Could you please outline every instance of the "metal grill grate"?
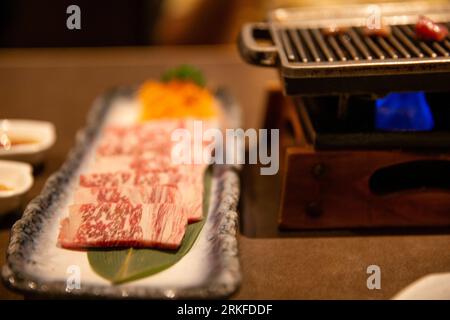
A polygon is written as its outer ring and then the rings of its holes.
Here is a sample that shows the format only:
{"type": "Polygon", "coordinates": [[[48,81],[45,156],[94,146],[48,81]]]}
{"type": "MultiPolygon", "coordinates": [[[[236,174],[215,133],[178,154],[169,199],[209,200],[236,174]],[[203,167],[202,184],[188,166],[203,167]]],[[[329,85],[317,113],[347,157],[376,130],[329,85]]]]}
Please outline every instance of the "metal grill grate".
{"type": "Polygon", "coordinates": [[[421,91],[449,91],[450,75],[450,37],[446,37],[443,41],[423,41],[417,38],[414,30],[418,17],[423,15],[450,28],[450,5],[434,6],[422,3],[380,5],[383,22],[391,27],[390,36],[367,36],[363,28],[367,22],[368,5],[329,7],[317,9],[279,9],[272,12],[267,22],[244,24],[239,37],[239,49],[242,57],[250,64],[278,68],[283,85],[284,91],[287,95],[383,94],[390,92],[421,91]],[[325,29],[330,26],[347,26],[345,32],[334,34],[328,34],[325,29]]]}
{"type": "Polygon", "coordinates": [[[391,33],[388,37],[374,36],[366,36],[363,32],[362,28],[358,27],[349,28],[345,33],[335,34],[329,35],[323,34],[321,29],[306,29],[284,28],[278,30],[279,36],[286,58],[289,63],[302,65],[324,63],[328,64],[338,62],[350,62],[355,61],[364,62],[376,60],[383,61],[388,61],[392,60],[399,61],[407,59],[433,59],[439,57],[450,57],[450,37],[441,42],[427,42],[416,39],[415,33],[413,25],[396,25],[391,27],[391,33]]]}

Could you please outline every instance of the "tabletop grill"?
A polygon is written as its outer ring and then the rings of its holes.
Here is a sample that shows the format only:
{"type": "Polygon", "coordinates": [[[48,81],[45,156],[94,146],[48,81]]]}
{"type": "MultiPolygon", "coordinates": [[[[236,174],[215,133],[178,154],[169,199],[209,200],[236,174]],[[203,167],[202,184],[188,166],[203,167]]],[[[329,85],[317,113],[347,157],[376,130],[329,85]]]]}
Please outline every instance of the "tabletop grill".
{"type": "Polygon", "coordinates": [[[302,64],[318,64],[322,62],[345,62],[350,61],[363,62],[375,60],[370,66],[384,65],[382,64],[376,64],[377,60],[386,63],[414,58],[420,61],[429,61],[434,62],[434,58],[441,57],[449,57],[450,43],[448,39],[441,42],[434,41],[430,43],[416,39],[414,33],[414,25],[397,25],[392,27],[392,32],[388,37],[379,36],[371,37],[365,35],[361,27],[351,27],[344,33],[337,34],[323,35],[321,29],[317,28],[307,29],[303,29],[287,28],[278,30],[278,36],[282,44],[284,57],[291,63],[302,64]]]}
{"type": "Polygon", "coordinates": [[[248,24],[243,27],[239,45],[242,57],[249,63],[264,66],[278,67],[284,84],[285,93],[289,95],[305,94],[358,93],[383,93],[393,91],[418,90],[435,91],[449,89],[443,82],[450,80],[450,37],[440,42],[419,40],[415,35],[414,24],[420,14],[424,14],[450,27],[450,14],[448,6],[413,5],[406,15],[401,12],[406,8],[404,4],[378,6],[384,23],[390,23],[392,32],[386,37],[365,35],[363,31],[366,21],[367,9],[371,6],[361,6],[351,7],[346,11],[340,8],[325,8],[321,11],[316,9],[303,10],[293,9],[278,9],[270,15],[269,22],[248,24]],[[347,28],[347,32],[328,35],[324,35],[322,31],[330,25],[347,28]],[[352,14],[364,16],[351,19],[352,14]],[[333,19],[333,10],[335,15],[339,15],[339,19],[333,19]]]}
{"type": "MultiPolygon", "coordinates": [[[[308,9],[280,9],[270,12],[268,22],[247,24],[242,29],[239,40],[239,47],[242,57],[250,64],[278,68],[284,96],[272,91],[270,101],[278,101],[268,106],[266,120],[268,126],[281,129],[282,140],[282,191],[280,209],[280,226],[287,229],[353,227],[450,226],[450,109],[447,105],[450,100],[450,36],[438,42],[420,40],[415,34],[415,24],[419,16],[423,15],[450,28],[450,6],[421,3],[393,3],[378,5],[362,5],[308,9]],[[380,129],[378,120],[390,116],[385,114],[389,103],[401,109],[406,102],[418,106],[419,99],[426,113],[407,111],[405,118],[415,112],[418,121],[422,123],[428,112],[433,117],[428,129],[404,128],[380,129]],[[363,30],[374,13],[383,24],[389,25],[391,32],[386,36],[368,36],[363,30]],[[342,32],[328,33],[323,31],[331,26],[341,28],[342,32]]],[[[393,112],[394,116],[402,120],[403,114],[393,112]]]]}

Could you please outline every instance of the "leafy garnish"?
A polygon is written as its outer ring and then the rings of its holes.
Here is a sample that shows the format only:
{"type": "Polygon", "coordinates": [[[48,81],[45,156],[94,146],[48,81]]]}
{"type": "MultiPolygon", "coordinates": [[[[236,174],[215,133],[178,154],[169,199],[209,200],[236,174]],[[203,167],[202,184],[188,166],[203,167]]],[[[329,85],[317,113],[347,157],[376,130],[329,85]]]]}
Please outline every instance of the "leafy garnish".
{"type": "Polygon", "coordinates": [[[201,87],[204,87],[206,83],[203,73],[197,68],[193,66],[189,65],[179,65],[181,66],[171,69],[167,70],[161,77],[161,81],[166,82],[173,80],[191,81],[195,83],[201,87]]]}

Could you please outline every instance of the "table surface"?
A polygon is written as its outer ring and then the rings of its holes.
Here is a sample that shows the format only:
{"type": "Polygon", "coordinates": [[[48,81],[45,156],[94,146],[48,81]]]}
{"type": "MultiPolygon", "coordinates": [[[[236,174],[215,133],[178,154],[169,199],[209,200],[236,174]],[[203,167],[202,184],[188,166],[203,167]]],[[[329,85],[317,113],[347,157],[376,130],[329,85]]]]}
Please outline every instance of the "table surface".
{"type": "MultiPolygon", "coordinates": [[[[277,177],[259,178],[254,167],[245,167],[242,177],[243,190],[241,210],[240,259],[242,267],[242,284],[240,290],[232,297],[240,299],[371,299],[390,298],[403,287],[426,274],[449,271],[450,263],[450,235],[445,231],[429,233],[406,230],[402,233],[376,232],[333,232],[286,234],[278,232],[275,226],[278,191],[277,177]],[[368,290],[366,284],[367,277],[366,268],[373,264],[381,267],[381,290],[368,290]]],[[[203,69],[210,84],[214,86],[226,86],[242,105],[245,127],[258,127],[263,119],[267,86],[278,81],[277,73],[273,70],[249,66],[241,61],[234,47],[212,47],[115,48],[77,49],[0,49],[0,118],[26,118],[48,120],[55,124],[58,136],[57,142],[49,154],[44,167],[35,178],[35,184],[28,196],[28,200],[38,194],[48,176],[60,167],[73,144],[76,131],[83,126],[87,112],[94,98],[103,91],[112,86],[137,84],[148,78],[159,76],[163,70],[180,63],[196,64],[203,69]]],[[[10,227],[17,217],[10,215],[0,219],[0,264],[4,265],[10,227]]],[[[22,295],[10,291],[0,284],[0,299],[22,299],[22,295]]]]}

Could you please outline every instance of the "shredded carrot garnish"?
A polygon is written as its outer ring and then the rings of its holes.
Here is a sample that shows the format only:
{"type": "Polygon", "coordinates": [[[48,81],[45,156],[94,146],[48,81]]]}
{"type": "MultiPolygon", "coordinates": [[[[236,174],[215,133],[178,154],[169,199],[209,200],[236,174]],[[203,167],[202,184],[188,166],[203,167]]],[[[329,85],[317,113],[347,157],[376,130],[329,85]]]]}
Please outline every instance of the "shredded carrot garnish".
{"type": "Polygon", "coordinates": [[[141,104],[140,120],[147,120],[169,118],[184,118],[188,117],[201,119],[215,117],[217,112],[214,106],[214,99],[211,93],[206,89],[199,86],[192,82],[188,81],[173,80],[168,82],[147,81],[139,88],[138,97],[141,104]]]}

